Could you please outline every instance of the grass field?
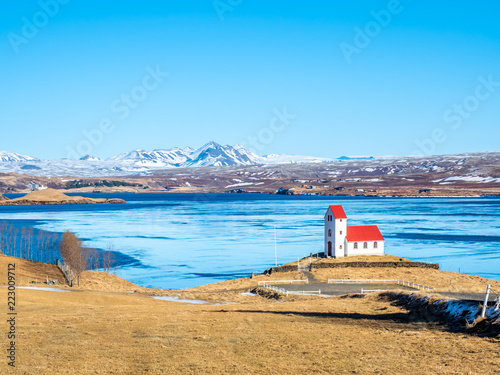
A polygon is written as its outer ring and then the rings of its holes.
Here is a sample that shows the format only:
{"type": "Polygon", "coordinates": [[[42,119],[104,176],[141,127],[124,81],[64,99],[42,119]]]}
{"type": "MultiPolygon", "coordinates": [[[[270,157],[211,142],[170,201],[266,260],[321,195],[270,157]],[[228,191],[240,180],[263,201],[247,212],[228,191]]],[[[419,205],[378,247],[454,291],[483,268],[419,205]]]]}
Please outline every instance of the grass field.
{"type": "MultiPolygon", "coordinates": [[[[278,301],[240,294],[254,287],[263,276],[229,281],[186,290],[150,290],[138,287],[115,276],[88,273],[81,287],[69,292],[54,292],[17,288],[17,310],[16,369],[9,369],[5,358],[0,365],[0,373],[39,374],[275,374],[498,374],[500,367],[500,338],[484,338],[447,331],[446,327],[411,314],[376,295],[363,298],[337,297],[295,297],[278,301]],[[153,299],[154,294],[204,299],[210,303],[190,304],[153,299]],[[97,290],[86,290],[86,285],[97,290]]],[[[19,268],[30,269],[22,260],[0,257],[0,267],[6,270],[6,263],[15,261],[19,268]]],[[[459,285],[464,275],[441,273],[444,286],[446,278],[459,285]]],[[[2,297],[7,308],[7,289],[2,286],[2,297]]],[[[6,349],[8,343],[5,337],[0,342],[6,349]]],[[[435,279],[440,271],[433,275],[423,276],[435,279]]],[[[301,277],[299,273],[286,277],[301,277]]]]}

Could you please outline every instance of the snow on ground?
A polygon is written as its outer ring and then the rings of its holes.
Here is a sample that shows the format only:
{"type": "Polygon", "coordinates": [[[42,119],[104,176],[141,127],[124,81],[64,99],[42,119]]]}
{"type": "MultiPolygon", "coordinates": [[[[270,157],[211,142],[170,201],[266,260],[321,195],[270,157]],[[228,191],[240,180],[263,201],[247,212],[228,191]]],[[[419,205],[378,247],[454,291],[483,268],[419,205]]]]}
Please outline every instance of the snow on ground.
{"type": "MultiPolygon", "coordinates": [[[[479,304],[463,300],[454,300],[442,299],[432,302],[432,304],[435,310],[440,312],[445,319],[451,322],[461,323],[465,320],[470,324],[474,322],[480,315],[482,308],[479,304]]],[[[492,319],[492,323],[500,323],[500,310],[495,307],[487,307],[485,316],[489,319],[492,319]]],[[[408,297],[410,301],[417,303],[427,303],[429,298],[428,296],[423,297],[412,292],[408,297]]]]}
{"type": "Polygon", "coordinates": [[[500,182],[500,178],[487,177],[473,176],[452,176],[442,180],[435,180],[432,182],[444,181],[439,184],[447,183],[451,183],[457,181],[471,182],[484,183],[496,183],[500,182]]]}
{"type": "Polygon", "coordinates": [[[257,293],[248,292],[244,292],[240,294],[243,296],[257,296],[257,293]]]}
{"type": "MultiPolygon", "coordinates": [[[[235,187],[246,186],[253,185],[255,184],[251,182],[247,182],[245,183],[241,183],[233,184],[225,186],[225,188],[230,188],[235,187]]],[[[262,183],[258,183],[256,184],[260,184],[262,183]]]]}
{"type": "Polygon", "coordinates": [[[195,304],[203,304],[208,303],[207,301],[199,300],[179,299],[178,297],[158,296],[153,296],[154,299],[163,300],[174,302],[179,302],[195,304]]]}
{"type": "Polygon", "coordinates": [[[18,286],[17,289],[23,289],[40,290],[46,291],[61,292],[70,292],[70,290],[66,290],[57,288],[41,287],[22,287],[18,286]]]}

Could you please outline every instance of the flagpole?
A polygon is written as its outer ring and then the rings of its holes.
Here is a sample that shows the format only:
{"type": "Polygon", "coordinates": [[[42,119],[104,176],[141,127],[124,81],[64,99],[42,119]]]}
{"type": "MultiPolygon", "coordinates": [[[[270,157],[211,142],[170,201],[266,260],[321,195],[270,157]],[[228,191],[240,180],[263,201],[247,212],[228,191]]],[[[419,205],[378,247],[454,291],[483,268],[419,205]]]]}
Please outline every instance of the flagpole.
{"type": "Polygon", "coordinates": [[[277,268],[277,243],[276,230],[276,226],[274,226],[275,242],[275,265],[277,268]]]}

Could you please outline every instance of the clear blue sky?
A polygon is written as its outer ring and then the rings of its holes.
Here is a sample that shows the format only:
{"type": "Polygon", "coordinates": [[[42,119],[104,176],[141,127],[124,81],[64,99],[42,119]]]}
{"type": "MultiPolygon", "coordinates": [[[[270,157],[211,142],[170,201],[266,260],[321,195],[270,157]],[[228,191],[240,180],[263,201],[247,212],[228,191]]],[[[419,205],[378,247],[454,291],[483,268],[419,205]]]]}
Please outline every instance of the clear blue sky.
{"type": "Polygon", "coordinates": [[[257,138],[259,154],[280,153],[333,157],[344,155],[403,155],[417,152],[437,154],[499,150],[500,128],[500,3],[493,1],[327,1],[211,0],[129,1],[59,0],[23,1],[8,1],[0,15],[1,136],[0,148],[45,159],[60,158],[86,151],[101,158],[138,148],[151,149],[184,146],[198,147],[211,140],[224,144],[249,143],[250,136],[257,138]],[[289,116],[284,124],[275,114],[285,109],[289,116]],[[158,69],[169,74],[153,77],[150,72],[158,69]]]}

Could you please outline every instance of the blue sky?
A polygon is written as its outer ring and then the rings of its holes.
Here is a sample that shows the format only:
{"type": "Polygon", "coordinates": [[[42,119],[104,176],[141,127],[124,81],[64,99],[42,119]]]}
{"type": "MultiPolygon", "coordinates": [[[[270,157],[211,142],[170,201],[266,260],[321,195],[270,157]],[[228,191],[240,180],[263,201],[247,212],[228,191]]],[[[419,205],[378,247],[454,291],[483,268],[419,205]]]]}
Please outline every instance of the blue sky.
{"type": "Polygon", "coordinates": [[[184,1],[122,1],[42,0],[9,2],[0,15],[1,138],[0,148],[45,159],[82,156],[86,153],[106,157],[134,149],[163,149],[179,146],[198,147],[211,140],[224,144],[244,144],[260,154],[281,153],[316,156],[437,154],[499,150],[500,125],[500,29],[498,22],[500,3],[492,1],[328,1],[200,0],[184,1]]]}

